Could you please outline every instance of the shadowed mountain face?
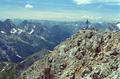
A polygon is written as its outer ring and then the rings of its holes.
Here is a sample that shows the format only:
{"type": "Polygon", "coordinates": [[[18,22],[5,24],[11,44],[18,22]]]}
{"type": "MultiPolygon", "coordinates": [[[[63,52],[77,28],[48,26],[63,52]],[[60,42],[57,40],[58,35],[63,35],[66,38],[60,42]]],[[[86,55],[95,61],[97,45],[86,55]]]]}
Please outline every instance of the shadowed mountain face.
{"type": "Polygon", "coordinates": [[[10,34],[11,29],[14,28],[15,28],[15,24],[9,19],[6,19],[4,22],[4,29],[7,34],[10,34]]]}
{"type": "Polygon", "coordinates": [[[120,77],[120,37],[120,33],[118,32],[112,33],[100,31],[90,30],[79,30],[72,36],[61,43],[57,46],[56,46],[52,52],[44,57],[45,58],[40,59],[33,64],[27,69],[26,70],[21,72],[21,76],[17,79],[119,79],[120,77]]]}
{"type": "Polygon", "coordinates": [[[120,32],[120,27],[118,26],[119,22],[118,24],[108,24],[105,31],[110,32],[120,32]]]}
{"type": "Polygon", "coordinates": [[[18,62],[22,60],[23,60],[29,56],[43,49],[46,49],[53,50],[54,46],[58,45],[61,42],[70,36],[70,34],[62,31],[59,29],[60,30],[58,34],[58,30],[56,32],[54,29],[54,33],[57,33],[59,36],[60,34],[60,39],[56,39],[56,37],[53,33],[53,31],[46,28],[46,27],[39,23],[29,22],[26,20],[22,22],[16,26],[15,25],[10,19],[6,19],[4,22],[0,21],[0,60],[2,60],[14,62],[18,62]],[[61,37],[61,33],[63,34],[61,37]]]}
{"type": "Polygon", "coordinates": [[[65,37],[68,37],[69,35],[69,33],[62,31],[58,25],[56,25],[50,29],[51,33],[52,36],[51,36],[54,40],[54,42],[55,40],[58,45],[60,41],[64,41],[65,37]]]}
{"type": "Polygon", "coordinates": [[[0,61],[0,79],[17,79],[18,76],[20,76],[21,72],[25,70],[33,64],[33,63],[42,58],[47,54],[51,53],[51,51],[44,49],[42,50],[41,51],[34,54],[23,61],[19,63],[5,62],[0,61]]]}
{"type": "Polygon", "coordinates": [[[16,27],[14,23],[9,19],[6,19],[4,22],[0,21],[0,31],[2,31],[6,33],[6,34],[10,34],[10,30],[15,27],[16,27]]]}

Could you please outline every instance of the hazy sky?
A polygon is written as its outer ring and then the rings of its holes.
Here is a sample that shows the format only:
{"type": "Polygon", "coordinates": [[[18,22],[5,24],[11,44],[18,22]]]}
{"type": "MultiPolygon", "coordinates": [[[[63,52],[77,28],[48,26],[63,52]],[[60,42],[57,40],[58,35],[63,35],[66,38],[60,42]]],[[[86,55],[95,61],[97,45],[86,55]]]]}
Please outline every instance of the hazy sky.
{"type": "Polygon", "coordinates": [[[85,20],[87,18],[91,20],[92,21],[120,21],[120,0],[0,0],[0,17],[1,19],[12,18],[30,19],[40,19],[57,20],[67,20],[71,21],[78,20],[85,20]]]}

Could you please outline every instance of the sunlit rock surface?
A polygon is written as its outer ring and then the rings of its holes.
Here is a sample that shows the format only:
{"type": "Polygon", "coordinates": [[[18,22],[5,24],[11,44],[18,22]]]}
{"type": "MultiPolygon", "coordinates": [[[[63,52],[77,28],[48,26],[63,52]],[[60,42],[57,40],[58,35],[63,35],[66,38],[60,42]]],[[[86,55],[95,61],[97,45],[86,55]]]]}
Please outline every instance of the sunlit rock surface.
{"type": "Polygon", "coordinates": [[[116,32],[112,33],[105,32],[92,30],[78,30],[74,35],[67,39],[59,45],[54,48],[53,52],[45,56],[44,58],[37,61],[26,70],[22,72],[21,76],[17,79],[119,79],[120,77],[120,33],[116,32]]]}

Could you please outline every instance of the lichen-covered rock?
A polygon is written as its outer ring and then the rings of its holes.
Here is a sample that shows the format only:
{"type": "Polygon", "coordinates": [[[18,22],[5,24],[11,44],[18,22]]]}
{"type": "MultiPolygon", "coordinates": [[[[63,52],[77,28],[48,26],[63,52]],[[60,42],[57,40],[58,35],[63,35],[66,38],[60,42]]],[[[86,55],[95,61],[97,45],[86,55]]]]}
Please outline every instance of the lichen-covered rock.
{"type": "Polygon", "coordinates": [[[42,59],[41,59],[36,62],[26,70],[22,72],[21,76],[17,79],[119,79],[120,77],[120,33],[109,33],[100,31],[90,30],[81,30],[77,32],[72,36],[64,41],[59,45],[54,48],[53,52],[47,55],[42,59]]]}

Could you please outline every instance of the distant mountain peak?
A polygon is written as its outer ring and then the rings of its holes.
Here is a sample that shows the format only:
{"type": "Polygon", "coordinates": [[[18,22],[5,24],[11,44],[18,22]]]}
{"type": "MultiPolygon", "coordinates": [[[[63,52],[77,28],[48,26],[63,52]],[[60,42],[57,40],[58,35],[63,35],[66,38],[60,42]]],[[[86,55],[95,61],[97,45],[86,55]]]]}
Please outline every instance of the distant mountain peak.
{"type": "Polygon", "coordinates": [[[13,20],[7,19],[4,21],[5,26],[15,26],[15,24],[11,21],[13,20]]]}
{"type": "Polygon", "coordinates": [[[56,31],[57,30],[61,31],[60,27],[57,25],[55,25],[55,26],[51,28],[51,30],[55,30],[56,31]]]}
{"type": "Polygon", "coordinates": [[[4,23],[1,21],[0,19],[0,23],[4,23]]]}
{"type": "Polygon", "coordinates": [[[25,20],[23,21],[18,25],[22,26],[20,25],[24,26],[29,23],[27,22],[29,21],[25,20]]]}
{"type": "Polygon", "coordinates": [[[1,25],[2,27],[3,23],[0,19],[0,27],[1,25]]]}
{"type": "Polygon", "coordinates": [[[26,24],[27,23],[29,22],[26,20],[25,19],[22,23],[26,24]]]}
{"type": "Polygon", "coordinates": [[[14,23],[9,19],[7,19],[3,22],[6,23],[14,23]]]}
{"type": "Polygon", "coordinates": [[[6,19],[5,21],[12,21],[10,19],[6,19]]]}

